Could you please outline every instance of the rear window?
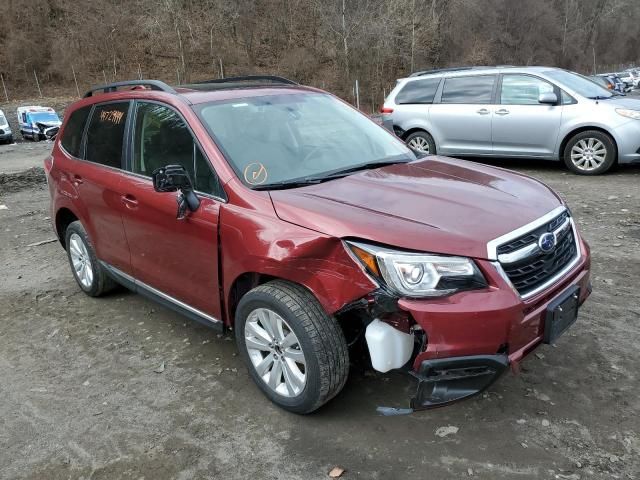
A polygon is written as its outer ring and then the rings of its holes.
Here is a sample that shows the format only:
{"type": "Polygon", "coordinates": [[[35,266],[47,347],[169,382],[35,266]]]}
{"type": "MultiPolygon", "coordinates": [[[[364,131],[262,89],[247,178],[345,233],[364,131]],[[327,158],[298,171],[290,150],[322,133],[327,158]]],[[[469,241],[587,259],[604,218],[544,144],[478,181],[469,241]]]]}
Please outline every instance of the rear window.
{"type": "Polygon", "coordinates": [[[404,87],[397,95],[395,100],[396,104],[428,104],[432,103],[436,92],[442,78],[430,78],[428,79],[416,80],[407,83],[404,87]]]}
{"type": "Polygon", "coordinates": [[[117,102],[96,106],[87,131],[86,159],[92,162],[121,169],[124,134],[126,121],[129,108],[129,102],[117,102]]]}
{"type": "Polygon", "coordinates": [[[441,98],[441,103],[458,104],[487,104],[491,103],[493,90],[496,78],[496,75],[484,75],[480,76],[471,76],[446,78],[441,98]]]}
{"type": "Polygon", "coordinates": [[[88,106],[79,109],[73,112],[66,123],[61,141],[62,147],[71,155],[75,157],[80,157],[81,142],[85,124],[92,107],[88,106]]]}

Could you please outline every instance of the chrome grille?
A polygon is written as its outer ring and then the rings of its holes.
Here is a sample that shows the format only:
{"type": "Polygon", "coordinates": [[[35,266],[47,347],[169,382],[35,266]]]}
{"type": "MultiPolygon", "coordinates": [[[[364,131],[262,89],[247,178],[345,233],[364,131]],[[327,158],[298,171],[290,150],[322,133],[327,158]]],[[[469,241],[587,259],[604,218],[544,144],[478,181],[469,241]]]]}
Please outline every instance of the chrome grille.
{"type": "Polygon", "coordinates": [[[577,244],[572,225],[568,212],[564,211],[549,221],[531,231],[500,245],[496,249],[499,261],[505,273],[517,291],[523,296],[530,294],[557,276],[576,259],[578,253],[577,244]],[[544,253],[538,245],[538,241],[543,234],[552,233],[555,239],[555,248],[550,252],[544,253]]]}

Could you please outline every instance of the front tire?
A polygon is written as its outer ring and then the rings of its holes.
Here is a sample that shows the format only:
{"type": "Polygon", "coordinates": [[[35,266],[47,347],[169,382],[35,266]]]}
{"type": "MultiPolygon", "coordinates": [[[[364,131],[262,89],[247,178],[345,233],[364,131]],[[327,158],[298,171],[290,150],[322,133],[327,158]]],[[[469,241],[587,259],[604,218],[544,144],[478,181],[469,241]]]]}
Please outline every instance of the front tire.
{"type": "Polygon", "coordinates": [[[95,251],[83,226],[80,221],[75,221],[70,223],[65,232],[65,244],[70,265],[75,279],[82,290],[88,295],[93,297],[97,297],[102,295],[113,289],[117,284],[107,273],[98,260],[95,251]]]}
{"type": "Polygon", "coordinates": [[[436,155],[436,147],[435,142],[433,138],[430,134],[425,131],[418,131],[409,135],[405,140],[405,144],[410,148],[415,151],[426,154],[436,155]]]}
{"type": "Polygon", "coordinates": [[[566,144],[563,154],[566,166],[573,172],[582,175],[598,175],[606,172],[616,163],[617,153],[615,145],[610,136],[600,131],[595,130],[581,132],[573,136],[566,144]]]}
{"type": "Polygon", "coordinates": [[[298,414],[311,413],[330,400],[340,392],[347,380],[349,368],[348,348],[344,335],[334,318],[327,315],[315,297],[303,287],[286,281],[275,280],[252,289],[240,300],[235,317],[235,330],[238,349],[253,379],[268,398],[282,408],[298,414]]]}

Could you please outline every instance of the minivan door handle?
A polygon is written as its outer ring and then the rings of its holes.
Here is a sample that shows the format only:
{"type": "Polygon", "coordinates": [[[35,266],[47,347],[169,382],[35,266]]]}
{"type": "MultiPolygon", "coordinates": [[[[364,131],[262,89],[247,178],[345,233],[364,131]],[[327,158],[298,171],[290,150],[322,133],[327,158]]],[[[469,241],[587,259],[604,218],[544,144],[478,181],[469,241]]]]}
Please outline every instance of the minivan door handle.
{"type": "Polygon", "coordinates": [[[495,112],[497,115],[508,115],[510,112],[508,110],[504,109],[500,109],[495,112]]]}
{"type": "Polygon", "coordinates": [[[133,209],[137,208],[138,204],[138,202],[136,198],[132,195],[128,194],[121,196],[122,203],[128,208],[133,209]]]}
{"type": "Polygon", "coordinates": [[[481,115],[486,115],[490,113],[490,111],[488,109],[484,108],[477,110],[477,113],[481,115]]]}

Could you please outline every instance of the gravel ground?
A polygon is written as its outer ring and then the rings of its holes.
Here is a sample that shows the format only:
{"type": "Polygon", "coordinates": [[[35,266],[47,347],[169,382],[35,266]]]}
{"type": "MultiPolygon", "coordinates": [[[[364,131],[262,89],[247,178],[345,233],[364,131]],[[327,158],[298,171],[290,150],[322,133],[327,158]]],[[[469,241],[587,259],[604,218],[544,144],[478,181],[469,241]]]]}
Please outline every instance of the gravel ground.
{"type": "MultiPolygon", "coordinates": [[[[0,478],[39,479],[301,479],[322,479],[336,464],[346,469],[344,479],[640,479],[640,391],[639,386],[640,302],[640,168],[625,168],[598,178],[573,176],[557,165],[513,160],[498,163],[539,178],[566,197],[592,249],[594,293],[581,310],[578,321],[555,347],[543,346],[525,360],[521,375],[506,374],[482,396],[444,408],[400,417],[377,416],[376,406],[405,406],[415,386],[404,374],[366,375],[353,370],[345,390],[324,408],[307,418],[289,414],[270,404],[260,393],[241,364],[231,337],[216,334],[136,295],[122,290],[99,300],[84,296],[74,282],[64,252],[58,243],[31,244],[52,239],[46,185],[39,171],[0,174],[0,219],[0,478]]],[[[47,154],[27,149],[27,142],[12,152],[27,167],[47,154]]]]}

